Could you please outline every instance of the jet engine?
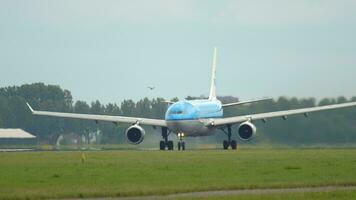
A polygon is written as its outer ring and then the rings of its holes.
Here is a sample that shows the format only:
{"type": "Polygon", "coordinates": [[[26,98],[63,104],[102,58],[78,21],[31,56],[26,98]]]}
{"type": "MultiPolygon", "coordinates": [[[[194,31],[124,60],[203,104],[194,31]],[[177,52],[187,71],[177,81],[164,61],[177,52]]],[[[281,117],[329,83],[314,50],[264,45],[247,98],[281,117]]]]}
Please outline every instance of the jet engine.
{"type": "Polygon", "coordinates": [[[249,122],[245,122],[241,124],[240,125],[238,128],[238,135],[241,140],[246,141],[250,140],[256,133],[257,129],[256,129],[255,125],[248,121],[249,122]]]}
{"type": "Polygon", "coordinates": [[[145,133],[145,131],[141,126],[137,125],[132,125],[134,126],[130,126],[126,131],[126,135],[127,139],[130,144],[139,144],[143,141],[145,133]]]}

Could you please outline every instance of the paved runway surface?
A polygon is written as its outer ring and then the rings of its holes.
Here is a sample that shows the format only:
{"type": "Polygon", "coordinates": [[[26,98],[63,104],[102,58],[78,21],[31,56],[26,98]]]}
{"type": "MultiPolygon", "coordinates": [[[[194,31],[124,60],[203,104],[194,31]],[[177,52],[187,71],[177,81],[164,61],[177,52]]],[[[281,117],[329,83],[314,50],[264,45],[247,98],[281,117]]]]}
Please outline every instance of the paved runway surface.
{"type": "MultiPolygon", "coordinates": [[[[264,194],[287,193],[294,193],[317,192],[322,192],[345,191],[356,190],[356,186],[327,186],[323,187],[314,187],[294,188],[272,189],[254,189],[236,190],[214,191],[195,192],[187,193],[182,193],[174,194],[159,196],[150,196],[132,197],[110,198],[90,198],[86,200],[145,200],[168,199],[174,199],[182,197],[204,197],[219,196],[234,195],[259,194],[264,194]]],[[[78,199],[70,199],[73,200],[80,200],[78,199]]],[[[82,200],[84,199],[79,199],[82,200]]]]}

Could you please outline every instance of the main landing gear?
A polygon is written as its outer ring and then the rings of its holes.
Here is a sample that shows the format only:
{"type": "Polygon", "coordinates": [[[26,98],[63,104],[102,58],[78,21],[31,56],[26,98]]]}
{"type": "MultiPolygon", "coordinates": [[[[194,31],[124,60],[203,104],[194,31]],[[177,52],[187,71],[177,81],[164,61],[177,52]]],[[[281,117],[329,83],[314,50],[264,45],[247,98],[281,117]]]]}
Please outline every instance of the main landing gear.
{"type": "Polygon", "coordinates": [[[169,140],[168,139],[168,134],[169,136],[168,129],[166,127],[162,127],[162,133],[163,141],[160,141],[160,150],[173,150],[174,144],[173,146],[173,141],[169,140]]]}
{"type": "Polygon", "coordinates": [[[224,150],[226,150],[230,147],[228,146],[231,146],[231,149],[236,150],[237,148],[237,142],[236,140],[232,140],[231,138],[231,134],[232,130],[231,129],[231,125],[227,125],[227,133],[225,129],[220,129],[228,136],[228,140],[224,140],[223,142],[223,146],[224,150]]]}
{"type": "Polygon", "coordinates": [[[178,143],[178,148],[179,152],[180,150],[184,151],[185,149],[185,142],[183,141],[184,133],[178,133],[179,140],[178,143]]]}

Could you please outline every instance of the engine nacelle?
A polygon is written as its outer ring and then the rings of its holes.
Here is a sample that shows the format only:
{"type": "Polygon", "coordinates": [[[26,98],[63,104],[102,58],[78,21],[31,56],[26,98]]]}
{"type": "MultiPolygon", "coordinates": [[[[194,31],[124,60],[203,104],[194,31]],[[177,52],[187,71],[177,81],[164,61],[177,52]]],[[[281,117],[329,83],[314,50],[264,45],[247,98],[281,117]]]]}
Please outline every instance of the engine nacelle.
{"type": "Polygon", "coordinates": [[[126,131],[126,135],[127,139],[130,144],[139,144],[143,141],[145,133],[145,131],[141,126],[137,125],[132,125],[134,126],[130,126],[126,131]]]}
{"type": "Polygon", "coordinates": [[[257,129],[255,126],[255,125],[248,121],[241,124],[240,125],[238,128],[238,135],[241,140],[246,141],[251,140],[249,139],[253,138],[256,133],[257,129]]]}

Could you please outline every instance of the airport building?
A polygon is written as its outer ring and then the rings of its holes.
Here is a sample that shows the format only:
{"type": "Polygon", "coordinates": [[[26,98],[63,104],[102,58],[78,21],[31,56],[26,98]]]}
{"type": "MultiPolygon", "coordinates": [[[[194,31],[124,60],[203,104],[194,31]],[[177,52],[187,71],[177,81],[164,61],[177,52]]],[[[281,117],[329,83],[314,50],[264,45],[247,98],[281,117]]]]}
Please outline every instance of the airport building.
{"type": "Polygon", "coordinates": [[[21,129],[0,129],[0,148],[3,146],[7,146],[11,145],[12,146],[31,145],[37,145],[37,141],[36,136],[33,135],[21,129]]]}

